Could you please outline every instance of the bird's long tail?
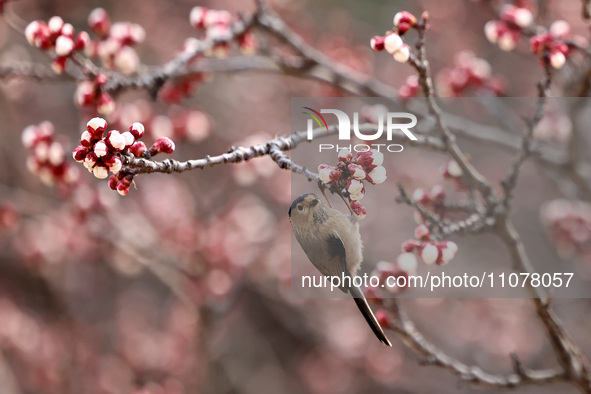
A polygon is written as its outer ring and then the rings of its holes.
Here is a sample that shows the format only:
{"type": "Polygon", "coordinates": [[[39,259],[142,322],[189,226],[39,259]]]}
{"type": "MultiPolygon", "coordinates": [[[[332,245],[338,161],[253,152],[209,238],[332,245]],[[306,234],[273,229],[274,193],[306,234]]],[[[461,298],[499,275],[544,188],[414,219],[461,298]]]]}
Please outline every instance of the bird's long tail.
{"type": "Polygon", "coordinates": [[[393,346],[389,340],[386,336],[383,330],[374,314],[371,309],[363,293],[360,288],[356,287],[350,287],[349,291],[355,301],[357,306],[365,318],[374,333],[381,342],[388,346],[393,346]]]}

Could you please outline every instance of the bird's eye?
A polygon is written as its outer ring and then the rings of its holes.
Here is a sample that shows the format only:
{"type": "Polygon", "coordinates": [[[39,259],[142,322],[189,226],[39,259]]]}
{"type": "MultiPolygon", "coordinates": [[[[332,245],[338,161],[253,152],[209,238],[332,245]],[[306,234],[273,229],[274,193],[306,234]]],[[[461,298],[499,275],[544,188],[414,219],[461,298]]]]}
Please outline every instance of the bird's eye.
{"type": "Polygon", "coordinates": [[[301,211],[303,210],[303,206],[302,205],[298,205],[298,210],[301,211]]]}

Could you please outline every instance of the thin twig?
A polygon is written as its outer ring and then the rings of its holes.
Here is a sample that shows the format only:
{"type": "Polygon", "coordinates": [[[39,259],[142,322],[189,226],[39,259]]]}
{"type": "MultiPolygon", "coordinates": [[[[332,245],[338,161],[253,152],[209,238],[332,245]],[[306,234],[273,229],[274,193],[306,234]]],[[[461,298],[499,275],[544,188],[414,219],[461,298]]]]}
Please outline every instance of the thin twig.
{"type": "Polygon", "coordinates": [[[413,323],[408,317],[398,300],[394,299],[390,309],[395,318],[390,328],[396,332],[406,345],[422,357],[422,364],[438,366],[447,370],[458,376],[464,381],[479,387],[497,389],[505,389],[512,388],[522,385],[543,385],[565,381],[567,376],[559,369],[541,370],[537,371],[524,368],[520,363],[513,362],[514,373],[504,375],[485,372],[482,368],[465,364],[443,352],[421,334],[413,323]]]}

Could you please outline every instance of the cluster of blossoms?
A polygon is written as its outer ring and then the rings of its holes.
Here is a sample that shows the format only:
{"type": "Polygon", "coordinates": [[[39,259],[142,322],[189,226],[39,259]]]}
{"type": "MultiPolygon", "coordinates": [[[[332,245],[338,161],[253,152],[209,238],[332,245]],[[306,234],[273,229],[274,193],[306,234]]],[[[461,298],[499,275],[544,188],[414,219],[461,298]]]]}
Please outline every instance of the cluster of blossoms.
{"type": "Polygon", "coordinates": [[[541,210],[541,219],[547,230],[551,241],[555,246],[560,254],[566,257],[570,257],[576,254],[588,260],[591,258],[591,204],[579,201],[572,201],[564,199],[558,199],[549,202],[544,205],[541,210]]]}
{"type": "Polygon", "coordinates": [[[119,154],[131,154],[137,157],[150,157],[159,153],[172,153],[175,148],[173,141],[166,137],[160,137],[148,150],[144,142],[138,140],[144,135],[144,126],[138,122],[132,124],[126,132],[121,133],[117,130],[111,130],[104,135],[107,128],[107,120],[100,118],[93,118],[87,124],[87,129],[81,135],[80,145],[73,150],[73,157],[76,161],[81,163],[100,180],[108,177],[109,171],[113,174],[109,180],[109,187],[125,196],[128,192],[133,180],[134,172],[127,169],[122,169],[122,161],[119,154]]]}
{"type": "Polygon", "coordinates": [[[75,104],[80,107],[95,107],[98,113],[105,116],[109,115],[114,111],[116,106],[115,101],[109,93],[102,91],[102,88],[108,80],[107,76],[105,74],[101,73],[89,80],[86,80],[78,83],[74,98],[75,104]]]}
{"type": "Polygon", "coordinates": [[[52,63],[52,68],[56,73],[61,74],[65,69],[67,60],[74,52],[86,49],[90,42],[90,38],[87,32],[81,31],[76,36],[74,28],[70,23],[64,23],[62,18],[58,16],[53,16],[47,23],[39,20],[31,22],[25,29],[25,35],[29,44],[42,50],[53,50],[55,53],[52,63]]]}
{"type": "MultiPolygon", "coordinates": [[[[207,55],[211,55],[222,58],[227,56],[230,50],[229,43],[233,38],[232,29],[231,29],[234,18],[230,12],[223,10],[214,10],[197,6],[192,9],[190,15],[190,22],[193,27],[204,32],[205,39],[211,39],[217,42],[207,55]]],[[[255,53],[258,46],[258,42],[255,36],[248,31],[235,37],[241,52],[245,55],[251,55],[255,53]]]]}
{"type": "Polygon", "coordinates": [[[78,178],[79,174],[77,169],[71,166],[66,160],[64,148],[61,143],[54,140],[55,135],[54,126],[49,122],[43,122],[38,125],[32,125],[25,128],[22,134],[22,141],[25,148],[29,149],[30,153],[27,160],[27,166],[31,172],[39,176],[43,183],[49,186],[56,184],[61,185],[66,185],[74,183],[78,178]]]}
{"type": "Polygon", "coordinates": [[[445,96],[456,97],[465,96],[468,91],[472,90],[489,92],[497,96],[503,94],[506,88],[506,80],[501,76],[493,76],[491,66],[486,60],[477,57],[470,51],[462,51],[455,55],[453,67],[445,68],[439,72],[436,79],[438,88],[441,95],[445,96]]]}
{"type": "Polygon", "coordinates": [[[140,25],[129,22],[117,22],[112,24],[108,14],[103,8],[96,8],[89,14],[88,21],[89,28],[99,37],[90,43],[86,50],[86,55],[90,58],[99,58],[105,67],[109,69],[117,69],[125,74],[131,74],[136,72],[140,63],[139,58],[133,46],[144,41],[145,37],[145,30],[140,25]]]}
{"type": "MultiPolygon", "coordinates": [[[[410,57],[410,47],[404,43],[401,37],[403,35],[412,27],[417,27],[418,19],[412,14],[406,11],[401,11],[394,15],[393,22],[394,28],[384,36],[375,35],[370,42],[370,47],[375,51],[380,51],[385,50],[393,56],[394,60],[403,63],[407,62],[410,57]]],[[[427,19],[427,14],[424,14],[422,18],[427,19]]]]}
{"type": "Polygon", "coordinates": [[[359,201],[364,197],[365,193],[364,180],[374,185],[382,183],[386,180],[386,170],[382,165],[384,158],[383,154],[376,150],[355,153],[355,157],[349,149],[340,149],[338,155],[338,165],[335,167],[325,164],[321,164],[318,168],[320,180],[329,185],[336,185],[350,200],[352,209],[361,219],[365,217],[366,213],[366,209],[359,201]]]}
{"type": "Polygon", "coordinates": [[[419,224],[414,231],[414,235],[415,239],[410,239],[403,242],[401,248],[403,252],[401,256],[408,257],[404,254],[411,253],[409,254],[416,253],[425,263],[429,265],[433,264],[442,265],[446,264],[453,259],[458,249],[457,245],[451,241],[431,241],[431,233],[428,227],[423,224],[419,224]]]}
{"type": "Polygon", "coordinates": [[[562,68],[566,62],[567,57],[573,48],[564,41],[571,35],[571,28],[568,22],[561,20],[557,20],[551,24],[549,31],[545,33],[533,36],[530,40],[530,48],[532,52],[538,56],[542,65],[546,64],[546,62],[551,66],[556,69],[562,68]]]}
{"type": "Polygon", "coordinates": [[[496,44],[504,51],[510,51],[514,49],[518,42],[525,28],[531,26],[534,20],[533,5],[528,2],[521,2],[521,4],[507,4],[501,9],[500,20],[495,20],[487,22],[484,29],[486,37],[491,43],[496,44]]]}
{"type": "MultiPolygon", "coordinates": [[[[232,31],[232,25],[236,20],[229,11],[221,10],[214,10],[197,6],[192,9],[189,17],[191,25],[196,29],[203,33],[203,38],[215,41],[215,45],[207,50],[203,55],[224,58],[229,54],[231,41],[235,41],[243,55],[251,55],[255,53],[258,47],[258,42],[255,36],[248,31],[236,36],[232,31]]],[[[193,73],[189,75],[168,81],[159,92],[159,97],[167,104],[179,104],[183,98],[191,96],[194,92],[196,86],[206,81],[207,73],[193,73]]],[[[193,54],[202,54],[199,50],[203,43],[200,39],[192,37],[185,40],[181,54],[192,54],[189,64],[197,61],[200,57],[193,54]]]]}

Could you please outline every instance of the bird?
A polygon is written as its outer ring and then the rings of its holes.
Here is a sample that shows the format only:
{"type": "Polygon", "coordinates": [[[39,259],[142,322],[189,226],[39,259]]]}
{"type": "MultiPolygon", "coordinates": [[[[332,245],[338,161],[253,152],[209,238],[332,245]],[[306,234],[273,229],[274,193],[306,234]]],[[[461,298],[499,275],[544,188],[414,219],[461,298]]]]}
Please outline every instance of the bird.
{"type": "MultiPolygon", "coordinates": [[[[296,239],[313,265],[324,275],[330,277],[341,277],[343,274],[352,278],[356,277],[363,259],[363,249],[358,220],[356,214],[347,215],[323,202],[314,193],[306,193],[296,198],[292,203],[288,212],[290,220],[296,239]]],[[[361,289],[353,284],[353,280],[343,281],[344,285],[340,287],[342,291],[351,295],[360,311],[376,336],[385,345],[392,346],[390,342],[370,307],[361,289]]]]}

